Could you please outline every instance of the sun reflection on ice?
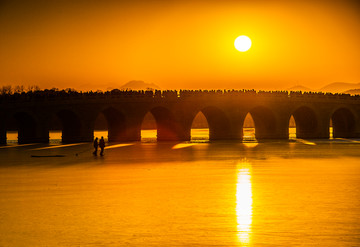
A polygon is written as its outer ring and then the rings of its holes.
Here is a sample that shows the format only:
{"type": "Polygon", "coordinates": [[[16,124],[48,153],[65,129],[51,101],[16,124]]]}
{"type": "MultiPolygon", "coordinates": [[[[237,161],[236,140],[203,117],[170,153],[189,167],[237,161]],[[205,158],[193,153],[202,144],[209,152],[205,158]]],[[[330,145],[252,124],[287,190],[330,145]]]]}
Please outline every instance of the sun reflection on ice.
{"type": "Polygon", "coordinates": [[[252,205],[253,201],[252,196],[251,173],[251,164],[245,161],[238,164],[237,182],[236,195],[236,205],[237,225],[238,239],[241,245],[248,245],[251,241],[250,237],[251,237],[252,213],[252,205]]]}

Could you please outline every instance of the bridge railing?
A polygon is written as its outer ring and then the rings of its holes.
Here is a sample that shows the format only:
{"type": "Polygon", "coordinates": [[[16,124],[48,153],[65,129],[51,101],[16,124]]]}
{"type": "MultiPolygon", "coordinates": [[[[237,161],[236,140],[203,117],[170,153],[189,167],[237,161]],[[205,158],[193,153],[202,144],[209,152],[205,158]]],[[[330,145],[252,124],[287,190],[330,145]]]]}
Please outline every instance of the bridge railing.
{"type": "Polygon", "coordinates": [[[360,95],[356,95],[318,92],[286,91],[267,91],[261,90],[259,91],[242,89],[244,90],[163,90],[165,91],[157,90],[123,90],[116,89],[104,92],[100,91],[92,92],[94,91],[83,92],[64,90],[59,91],[53,90],[46,90],[26,92],[19,93],[5,94],[0,94],[0,103],[11,102],[19,102],[38,101],[73,100],[95,99],[112,98],[162,98],[173,99],[178,98],[201,97],[215,96],[220,97],[226,96],[227,97],[243,97],[247,96],[256,97],[267,97],[314,98],[322,98],[352,100],[360,100],[360,95]]]}

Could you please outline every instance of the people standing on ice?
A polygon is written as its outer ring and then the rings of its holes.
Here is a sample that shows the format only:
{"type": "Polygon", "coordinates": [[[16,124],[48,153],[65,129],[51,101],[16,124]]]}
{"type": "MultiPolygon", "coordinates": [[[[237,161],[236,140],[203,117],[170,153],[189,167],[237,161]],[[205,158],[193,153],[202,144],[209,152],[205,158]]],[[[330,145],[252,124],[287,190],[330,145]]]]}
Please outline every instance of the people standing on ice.
{"type": "Polygon", "coordinates": [[[95,150],[94,149],[93,155],[97,156],[98,146],[99,145],[98,142],[98,138],[96,137],[93,143],[94,148],[95,150]]]}
{"type": "Polygon", "coordinates": [[[102,136],[99,142],[99,145],[101,150],[100,155],[103,156],[103,154],[105,146],[105,142],[103,137],[102,136]]]}

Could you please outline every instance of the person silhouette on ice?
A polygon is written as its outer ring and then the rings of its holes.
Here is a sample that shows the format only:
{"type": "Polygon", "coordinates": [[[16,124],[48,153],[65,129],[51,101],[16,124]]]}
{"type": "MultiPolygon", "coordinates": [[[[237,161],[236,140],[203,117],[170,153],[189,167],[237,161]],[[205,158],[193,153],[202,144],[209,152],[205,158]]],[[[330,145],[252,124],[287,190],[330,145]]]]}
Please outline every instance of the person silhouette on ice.
{"type": "Polygon", "coordinates": [[[99,146],[101,150],[100,155],[103,156],[104,154],[105,142],[103,137],[102,136],[99,142],[99,146]]]}
{"type": "Polygon", "coordinates": [[[93,143],[94,148],[95,150],[94,149],[93,155],[97,156],[98,146],[99,145],[98,142],[98,138],[96,137],[93,143]]]}

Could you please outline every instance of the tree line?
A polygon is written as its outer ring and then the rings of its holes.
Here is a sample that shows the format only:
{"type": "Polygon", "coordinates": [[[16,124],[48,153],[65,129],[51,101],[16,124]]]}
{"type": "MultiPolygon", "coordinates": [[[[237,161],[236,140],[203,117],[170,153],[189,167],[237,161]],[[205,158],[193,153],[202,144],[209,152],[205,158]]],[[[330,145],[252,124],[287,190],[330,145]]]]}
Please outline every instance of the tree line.
{"type": "Polygon", "coordinates": [[[1,98],[18,99],[25,97],[28,98],[60,97],[98,96],[103,97],[103,96],[144,97],[186,97],[206,95],[249,95],[272,96],[279,96],[283,97],[294,96],[324,96],[351,97],[360,98],[360,95],[353,95],[340,93],[318,92],[288,91],[268,91],[251,89],[251,90],[246,89],[238,90],[233,89],[231,90],[155,90],[149,88],[145,90],[117,89],[103,92],[102,90],[90,91],[78,91],[72,88],[68,88],[60,90],[57,88],[46,89],[42,90],[38,85],[31,85],[26,87],[22,85],[13,86],[11,85],[6,85],[1,87],[0,88],[0,94],[1,98]]]}

